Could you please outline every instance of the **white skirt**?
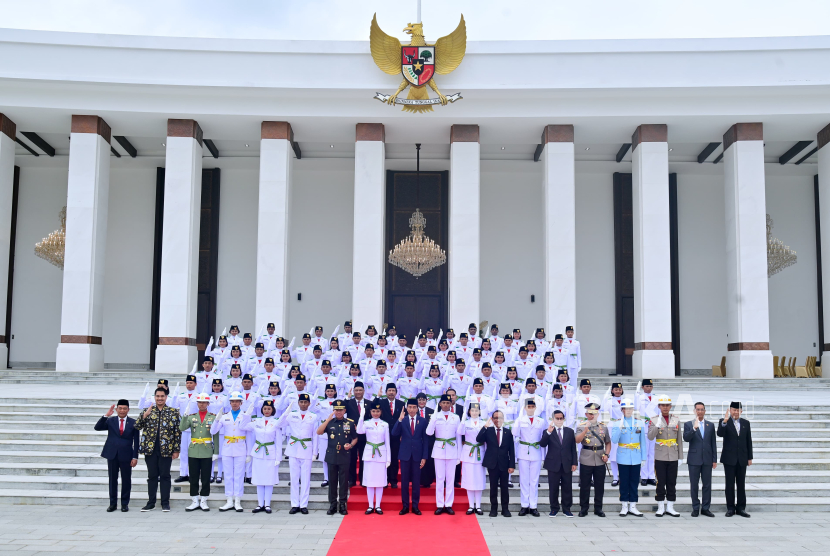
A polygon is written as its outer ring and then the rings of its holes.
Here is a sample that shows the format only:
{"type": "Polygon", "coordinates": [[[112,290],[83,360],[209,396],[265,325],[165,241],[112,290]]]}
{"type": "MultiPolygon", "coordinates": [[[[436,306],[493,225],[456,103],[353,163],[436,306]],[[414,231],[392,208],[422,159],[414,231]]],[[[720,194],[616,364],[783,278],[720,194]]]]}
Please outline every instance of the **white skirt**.
{"type": "Polygon", "coordinates": [[[461,481],[461,487],[468,490],[476,491],[480,491],[484,490],[485,484],[485,469],[481,463],[474,463],[462,462],[461,481]]]}
{"type": "Polygon", "coordinates": [[[388,486],[387,477],[387,472],[386,463],[382,461],[362,461],[360,465],[364,466],[362,486],[369,487],[382,488],[388,486]]]}
{"type": "Polygon", "coordinates": [[[278,471],[279,467],[274,465],[274,459],[266,459],[252,458],[252,476],[251,481],[253,485],[260,486],[271,486],[279,484],[279,476],[278,471]]]}

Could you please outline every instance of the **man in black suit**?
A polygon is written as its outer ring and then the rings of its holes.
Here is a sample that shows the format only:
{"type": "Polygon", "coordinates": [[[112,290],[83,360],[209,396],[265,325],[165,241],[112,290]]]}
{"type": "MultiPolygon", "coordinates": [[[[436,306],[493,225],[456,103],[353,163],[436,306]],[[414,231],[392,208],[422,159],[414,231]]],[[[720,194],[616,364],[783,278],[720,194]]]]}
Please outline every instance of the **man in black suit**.
{"type": "Polygon", "coordinates": [[[416,398],[411,398],[407,401],[406,410],[406,415],[403,410],[391,430],[390,439],[396,439],[399,443],[399,450],[398,455],[400,462],[402,483],[401,487],[402,505],[399,515],[406,515],[409,511],[409,488],[411,482],[412,488],[412,510],[415,515],[422,515],[419,509],[420,493],[420,473],[426,462],[428,454],[428,444],[426,432],[430,420],[420,417],[416,398]]]}
{"type": "Polygon", "coordinates": [[[574,430],[565,426],[565,414],[560,410],[555,410],[552,420],[547,430],[543,432],[540,442],[540,446],[548,449],[544,461],[543,466],[548,472],[550,510],[549,517],[555,517],[558,513],[560,508],[559,499],[559,490],[561,484],[562,492],[562,501],[561,508],[566,517],[572,518],[571,507],[573,500],[572,487],[573,473],[577,468],[577,454],[574,430]]]}
{"type": "Polygon", "coordinates": [[[684,424],[683,440],[689,443],[687,457],[693,510],[691,516],[696,517],[702,514],[708,517],[715,517],[710,510],[712,478],[712,472],[717,466],[717,452],[714,423],[705,419],[705,405],[699,401],[694,407],[696,418],[684,424]],[[698,495],[700,478],[703,482],[703,498],[702,505],[698,495]]]}
{"type": "Polygon", "coordinates": [[[748,420],[741,418],[742,410],[742,402],[732,402],[724,418],[720,420],[716,435],[724,438],[720,461],[724,466],[726,482],[726,498],[727,508],[726,517],[731,517],[736,514],[747,518],[751,516],[745,511],[746,505],[745,482],[747,467],[752,465],[753,454],[750,424],[748,420]],[[737,504],[735,500],[735,486],[737,482],[737,504]]]}
{"type": "MultiPolygon", "coordinates": [[[[397,390],[394,383],[388,383],[386,389],[386,398],[380,401],[382,412],[381,419],[388,424],[391,432],[394,425],[404,408],[404,404],[400,400],[396,400],[397,390]]],[[[398,455],[400,444],[400,438],[390,437],[390,446],[391,463],[387,470],[387,479],[392,488],[398,488],[397,480],[399,464],[398,455]]]]}
{"type": "Polygon", "coordinates": [[[106,512],[114,512],[117,507],[118,475],[120,470],[122,480],[121,499],[121,512],[128,512],[131,490],[131,470],[138,464],[139,441],[139,432],[135,427],[135,420],[127,416],[129,409],[129,401],[121,398],[118,403],[111,406],[106,414],[100,418],[93,428],[98,431],[108,431],[108,435],[100,457],[107,459],[108,467],[110,503],[106,512]],[[115,411],[118,417],[112,416],[115,411]]]}
{"type": "MultiPolygon", "coordinates": [[[[354,398],[346,400],[346,412],[347,418],[351,419],[354,423],[358,422],[362,411],[365,421],[371,420],[369,408],[369,402],[364,397],[365,390],[363,382],[358,381],[354,385],[353,390],[354,398]]],[[[350,450],[349,484],[351,488],[356,485],[356,481],[359,479],[362,485],[363,475],[363,453],[366,443],[366,434],[358,434],[358,442],[354,450],[350,450]],[[361,464],[358,473],[357,463],[359,458],[361,464]]]]}
{"type": "MultiPolygon", "coordinates": [[[[434,445],[434,436],[427,435],[428,449],[428,455],[426,465],[421,469],[420,476],[420,483],[422,488],[429,488],[435,479],[435,473],[434,462],[431,457],[432,449],[434,445]]],[[[426,406],[428,400],[427,396],[424,392],[420,392],[416,397],[418,404],[418,415],[429,420],[434,410],[426,406]]]]}
{"type": "Polygon", "coordinates": [[[490,489],[490,498],[491,504],[490,517],[497,517],[498,497],[499,488],[501,488],[502,512],[503,517],[512,517],[509,508],[509,488],[508,484],[509,476],[515,471],[515,452],[513,436],[511,430],[503,426],[504,416],[501,411],[495,411],[485,425],[479,432],[475,441],[480,444],[486,444],[485,453],[482,464],[489,471],[490,489]]]}

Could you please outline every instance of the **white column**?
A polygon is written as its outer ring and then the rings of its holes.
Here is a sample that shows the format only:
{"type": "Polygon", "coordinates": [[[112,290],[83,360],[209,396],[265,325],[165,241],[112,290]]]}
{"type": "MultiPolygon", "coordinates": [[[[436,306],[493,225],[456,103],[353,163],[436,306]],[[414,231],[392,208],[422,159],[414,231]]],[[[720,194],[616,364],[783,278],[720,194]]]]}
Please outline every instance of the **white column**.
{"type": "Polygon", "coordinates": [[[293,162],[293,132],[289,122],[263,121],[261,128],[259,190],[258,219],[256,302],[255,333],[268,323],[274,323],[277,334],[288,335],[287,319],[288,245],[291,179],[293,162]]]}
{"type": "Polygon", "coordinates": [[[159,373],[185,373],[190,371],[197,356],[196,333],[198,281],[198,257],[200,221],[202,160],[202,131],[197,121],[169,119],[167,125],[163,228],[159,320],[159,344],[156,350],[155,371],[159,373]]]}
{"type": "Polygon", "coordinates": [[[384,273],[386,257],[384,225],[385,219],[385,131],[383,124],[357,123],[356,128],[354,199],[352,310],[352,319],[355,324],[355,330],[363,330],[369,325],[374,325],[381,331],[384,317],[384,273]]]}
{"type": "Polygon", "coordinates": [[[61,342],[57,348],[56,371],[101,371],[104,367],[104,349],[102,345],[104,276],[110,165],[110,151],[111,129],[99,116],[72,115],[68,177],[66,230],[61,321],[61,342]]]}
{"type": "Polygon", "coordinates": [[[732,126],[724,135],[724,167],[726,234],[727,316],[728,350],[726,360],[727,376],[735,378],[773,378],[772,355],[769,348],[769,324],[764,157],[763,128],[761,123],[740,123],[732,126]]]}
{"type": "Polygon", "coordinates": [[[451,128],[449,208],[449,245],[448,249],[449,325],[457,330],[467,330],[469,323],[479,323],[480,319],[480,149],[478,125],[456,125],[451,128]]]}
{"type": "Polygon", "coordinates": [[[634,288],[634,311],[635,315],[633,367],[634,376],[648,378],[675,377],[675,361],[672,349],[671,316],[670,228],[669,203],[667,126],[663,124],[640,125],[632,136],[632,181],[634,288]]]}
{"type": "MultiPolygon", "coordinates": [[[[817,138],[818,150],[819,202],[820,217],[822,276],[823,310],[825,341],[830,338],[830,290],[830,147],[826,147],[830,142],[830,124],[819,132],[817,138]]],[[[823,357],[825,352],[830,352],[830,343],[825,343],[819,350],[823,357]]]]}
{"type": "Polygon", "coordinates": [[[16,124],[0,112],[0,369],[5,369],[8,356],[7,342],[6,335],[10,332],[5,329],[5,317],[7,310],[7,300],[4,294],[8,288],[8,266],[10,245],[13,192],[16,124]]]}
{"type": "Polygon", "coordinates": [[[572,125],[550,125],[545,127],[543,138],[544,147],[541,157],[544,165],[543,185],[545,220],[545,325],[550,336],[557,333],[564,333],[566,326],[576,325],[576,295],[575,192],[574,129],[572,125]]]}

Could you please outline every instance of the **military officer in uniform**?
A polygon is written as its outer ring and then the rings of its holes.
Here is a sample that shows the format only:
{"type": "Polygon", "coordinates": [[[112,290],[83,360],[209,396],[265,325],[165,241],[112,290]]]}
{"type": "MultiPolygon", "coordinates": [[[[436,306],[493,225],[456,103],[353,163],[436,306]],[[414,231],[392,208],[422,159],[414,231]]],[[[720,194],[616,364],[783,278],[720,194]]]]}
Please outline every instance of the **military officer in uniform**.
{"type": "Polygon", "coordinates": [[[660,517],[665,513],[673,517],[680,517],[679,513],[675,511],[673,505],[676,500],[676,489],[679,461],[683,459],[683,431],[678,417],[670,413],[672,402],[670,397],[662,394],[658,399],[658,404],[661,414],[649,422],[647,436],[649,440],[655,440],[654,462],[657,480],[656,499],[658,506],[656,517],[660,517]]]}
{"type": "Polygon", "coordinates": [[[586,421],[578,425],[574,440],[582,446],[579,456],[580,466],[579,470],[580,498],[580,508],[579,517],[585,517],[588,513],[590,490],[593,479],[594,491],[594,514],[600,517],[606,517],[602,509],[606,469],[606,465],[611,448],[611,436],[606,426],[598,421],[599,405],[593,398],[585,407],[586,421]]]}
{"type": "Polygon", "coordinates": [[[186,408],[182,408],[182,418],[180,422],[180,428],[183,440],[187,431],[187,437],[189,456],[188,462],[189,470],[190,492],[192,504],[185,509],[189,512],[198,509],[205,511],[210,511],[207,501],[210,493],[210,483],[212,462],[218,458],[219,450],[219,434],[210,435],[210,430],[216,417],[214,413],[209,413],[210,397],[207,393],[201,393],[196,396],[197,411],[193,413],[186,412],[186,408]],[[198,487],[201,478],[201,489],[198,487]]]}
{"type": "Polygon", "coordinates": [[[325,458],[329,473],[329,500],[330,506],[326,515],[333,515],[338,511],[338,497],[340,515],[347,515],[347,502],[349,490],[348,479],[348,473],[350,461],[350,451],[357,444],[358,438],[355,422],[345,417],[346,405],[342,400],[336,400],[332,406],[333,412],[317,429],[317,434],[325,434],[328,438],[328,445],[325,458]]]}

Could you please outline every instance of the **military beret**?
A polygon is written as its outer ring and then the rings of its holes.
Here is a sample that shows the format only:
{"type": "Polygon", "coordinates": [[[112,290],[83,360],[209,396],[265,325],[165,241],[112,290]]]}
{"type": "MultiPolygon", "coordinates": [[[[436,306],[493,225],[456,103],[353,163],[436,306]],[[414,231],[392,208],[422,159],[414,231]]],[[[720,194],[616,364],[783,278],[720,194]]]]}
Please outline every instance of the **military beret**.
{"type": "Polygon", "coordinates": [[[304,333],[302,336],[302,339],[310,339],[311,337],[312,336],[308,333],[304,333]]]}
{"type": "Polygon", "coordinates": [[[466,332],[462,332],[461,334],[460,332],[460,338],[468,339],[469,337],[467,333],[466,332]]]}
{"type": "Polygon", "coordinates": [[[186,382],[196,382],[196,376],[194,375],[190,375],[190,374],[186,376],[186,382]]]}
{"type": "Polygon", "coordinates": [[[235,363],[230,366],[231,370],[238,369],[242,370],[241,369],[241,365],[237,363],[235,363]]]}
{"type": "Polygon", "coordinates": [[[270,380],[269,387],[279,387],[279,382],[277,381],[271,381],[270,380]]]}
{"type": "Polygon", "coordinates": [[[306,378],[304,374],[300,373],[295,377],[295,381],[302,380],[302,381],[306,381],[306,378]]]}
{"type": "Polygon", "coordinates": [[[274,364],[274,359],[270,357],[267,357],[265,360],[265,364],[272,363],[270,364],[274,364]]]}
{"type": "Polygon", "coordinates": [[[157,384],[159,385],[163,385],[167,386],[168,384],[168,380],[166,379],[159,379],[157,384]]]}
{"type": "Polygon", "coordinates": [[[473,385],[483,385],[483,380],[480,378],[475,378],[473,382],[473,385]]]}
{"type": "Polygon", "coordinates": [[[298,396],[298,401],[310,401],[310,397],[309,394],[305,393],[300,393],[298,396]]]}
{"type": "Polygon", "coordinates": [[[324,365],[331,366],[331,364],[330,360],[323,360],[321,363],[321,365],[324,365]]]}
{"type": "Polygon", "coordinates": [[[531,384],[536,385],[536,381],[535,379],[531,377],[526,380],[525,383],[526,386],[531,384]]]}
{"type": "Polygon", "coordinates": [[[487,368],[491,368],[491,364],[488,362],[484,362],[482,365],[482,369],[487,368]]]}
{"type": "Polygon", "coordinates": [[[520,347],[518,351],[521,353],[522,352],[526,352],[528,351],[526,345],[525,347],[524,345],[520,347]]]}
{"type": "Polygon", "coordinates": [[[243,374],[242,380],[249,380],[253,381],[253,378],[251,374],[247,373],[244,376],[243,374]]]}
{"type": "Polygon", "coordinates": [[[322,348],[320,344],[315,344],[313,348],[313,351],[322,351],[322,348]]]}
{"type": "Polygon", "coordinates": [[[442,394],[439,402],[452,402],[451,397],[447,394],[442,394]]]}
{"type": "Polygon", "coordinates": [[[555,337],[556,340],[563,339],[563,335],[561,334],[556,334],[555,337]]]}
{"type": "Polygon", "coordinates": [[[622,388],[622,383],[620,382],[613,382],[611,386],[612,389],[617,388],[622,388]]]}
{"type": "Polygon", "coordinates": [[[346,320],[344,324],[344,327],[351,327],[352,325],[352,321],[350,320],[346,320]]]}
{"type": "Polygon", "coordinates": [[[652,379],[643,379],[642,382],[642,386],[653,386],[653,382],[652,379]]]}
{"type": "Polygon", "coordinates": [[[574,327],[570,325],[567,325],[565,329],[566,332],[575,330],[574,329],[574,327]]]}
{"type": "Polygon", "coordinates": [[[214,358],[211,356],[205,356],[204,358],[204,362],[209,362],[214,363],[214,358]]]}
{"type": "Polygon", "coordinates": [[[332,408],[335,410],[344,410],[346,409],[346,405],[344,401],[339,399],[333,403],[332,408]]]}
{"type": "Polygon", "coordinates": [[[275,327],[274,323],[270,322],[268,324],[267,322],[266,329],[276,328],[275,327]]]}
{"type": "Polygon", "coordinates": [[[264,345],[262,342],[258,342],[255,344],[255,348],[263,348],[263,350],[265,346],[264,345]]]}
{"type": "Polygon", "coordinates": [[[247,332],[243,334],[243,339],[252,339],[252,334],[247,332]]]}
{"type": "Polygon", "coordinates": [[[556,391],[557,390],[562,390],[562,385],[559,383],[554,383],[552,390],[556,391]]]}
{"type": "Polygon", "coordinates": [[[212,380],[212,384],[217,384],[222,385],[223,383],[221,378],[215,378],[212,380]]]}
{"type": "Polygon", "coordinates": [[[590,379],[584,378],[580,380],[580,386],[586,386],[586,385],[590,386],[591,384],[590,379]]]}
{"type": "Polygon", "coordinates": [[[329,390],[336,391],[336,386],[333,384],[326,384],[325,390],[327,391],[329,390]]]}
{"type": "Polygon", "coordinates": [[[323,327],[318,325],[313,329],[316,331],[323,331],[323,327]]]}
{"type": "Polygon", "coordinates": [[[239,330],[239,327],[236,325],[231,325],[229,329],[230,332],[233,332],[235,329],[238,333],[239,330]]]}

